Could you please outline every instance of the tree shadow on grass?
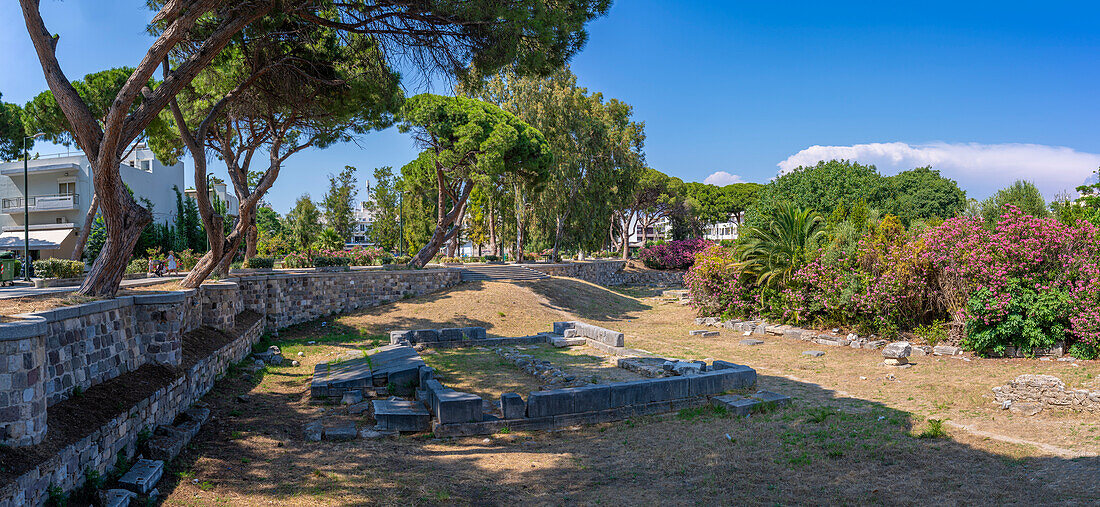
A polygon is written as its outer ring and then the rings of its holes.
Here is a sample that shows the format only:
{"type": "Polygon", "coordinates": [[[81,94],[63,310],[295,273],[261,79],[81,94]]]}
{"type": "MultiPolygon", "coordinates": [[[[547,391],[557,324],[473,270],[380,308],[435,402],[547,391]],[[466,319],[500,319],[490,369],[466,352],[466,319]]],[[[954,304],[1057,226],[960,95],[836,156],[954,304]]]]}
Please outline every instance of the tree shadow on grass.
{"type": "MultiPolygon", "coordinates": [[[[169,469],[160,490],[171,495],[169,502],[312,503],[355,505],[364,503],[447,502],[493,504],[526,503],[910,504],[1092,503],[1100,499],[1099,458],[1014,457],[1017,448],[1005,445],[992,452],[973,447],[979,440],[961,433],[955,437],[918,438],[929,423],[877,402],[839,396],[817,385],[771,376],[760,376],[760,387],[795,396],[794,406],[738,419],[711,410],[646,417],[555,432],[519,432],[466,438],[435,438],[429,434],[346,442],[305,442],[300,429],[318,414],[304,399],[305,385],[296,392],[252,392],[249,403],[235,402],[236,395],[254,388],[257,384],[227,375],[205,399],[216,416],[169,469]]],[[[359,419],[362,428],[374,424],[369,418],[359,419]]]]}
{"type": "Polygon", "coordinates": [[[648,310],[651,306],[634,299],[593,284],[573,279],[555,278],[537,281],[515,282],[516,285],[530,289],[547,301],[546,306],[553,309],[568,312],[587,320],[611,321],[635,319],[630,313],[648,310]]]}

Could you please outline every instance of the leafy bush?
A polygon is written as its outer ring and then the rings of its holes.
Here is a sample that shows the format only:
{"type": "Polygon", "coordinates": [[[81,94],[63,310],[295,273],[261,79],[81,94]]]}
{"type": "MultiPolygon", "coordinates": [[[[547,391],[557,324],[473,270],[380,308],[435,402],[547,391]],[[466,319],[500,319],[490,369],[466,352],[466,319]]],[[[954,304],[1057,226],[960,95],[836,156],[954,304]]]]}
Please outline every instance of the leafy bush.
{"type": "Polygon", "coordinates": [[[394,263],[395,257],[391,254],[387,252],[383,252],[376,258],[377,264],[381,265],[394,263]]]}
{"type": "Polygon", "coordinates": [[[307,253],[303,252],[295,252],[285,256],[282,261],[284,267],[296,269],[300,268],[313,267],[313,262],[307,253]]]}
{"type": "Polygon", "coordinates": [[[143,274],[148,272],[148,260],[146,259],[137,258],[131,260],[126,269],[126,274],[143,274]]]}
{"type": "Polygon", "coordinates": [[[463,259],[456,257],[442,257],[439,262],[446,263],[461,263],[463,259]]]}
{"type": "Polygon", "coordinates": [[[639,257],[648,268],[664,270],[673,269],[685,269],[694,264],[696,254],[714,243],[701,239],[689,239],[687,240],[678,240],[665,243],[658,243],[641,251],[639,257]]]}
{"type": "Polygon", "coordinates": [[[75,278],[83,276],[85,267],[83,262],[63,259],[50,258],[50,259],[32,261],[35,274],[40,277],[47,278],[75,278]]]}
{"type": "Polygon", "coordinates": [[[466,257],[462,258],[462,263],[474,263],[481,262],[483,258],[477,257],[466,257]]]}
{"type": "Polygon", "coordinates": [[[197,254],[191,249],[186,249],[175,253],[179,264],[179,268],[184,271],[189,271],[194,268],[201,257],[201,255],[197,254]]]}
{"type": "Polygon", "coordinates": [[[271,269],[274,265],[274,259],[269,257],[252,257],[245,262],[245,267],[249,269],[271,269]]]}
{"type": "Polygon", "coordinates": [[[1036,348],[1051,348],[1056,342],[1064,339],[1068,323],[1065,316],[1070,312],[1072,301],[1067,292],[1042,286],[1024,286],[1019,279],[1011,279],[1003,293],[1007,298],[987,288],[980,289],[969,301],[968,306],[970,318],[967,322],[967,335],[962,341],[962,345],[971,350],[1002,355],[1008,347],[1014,347],[1031,356],[1036,348]]]}
{"type": "Polygon", "coordinates": [[[406,264],[410,262],[412,258],[411,256],[406,255],[402,255],[395,258],[394,257],[393,263],[398,264],[406,264]]]}
{"type": "Polygon", "coordinates": [[[384,254],[380,248],[374,247],[361,247],[357,246],[349,250],[342,252],[342,256],[347,256],[350,260],[350,264],[356,266],[367,266],[375,263],[375,259],[381,258],[384,254]]]}
{"type": "Polygon", "coordinates": [[[490,262],[496,262],[500,260],[500,257],[495,255],[488,255],[484,256],[485,261],[490,262]]]}
{"type": "Polygon", "coordinates": [[[317,256],[313,258],[313,267],[324,267],[347,266],[351,263],[349,257],[327,256],[317,256]]]}

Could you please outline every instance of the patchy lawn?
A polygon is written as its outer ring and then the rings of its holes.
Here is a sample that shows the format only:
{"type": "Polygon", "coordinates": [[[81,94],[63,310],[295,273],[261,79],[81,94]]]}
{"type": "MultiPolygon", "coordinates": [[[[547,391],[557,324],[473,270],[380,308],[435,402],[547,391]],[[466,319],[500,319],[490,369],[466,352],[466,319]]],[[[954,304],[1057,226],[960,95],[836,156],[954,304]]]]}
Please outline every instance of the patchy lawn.
{"type": "MultiPolygon", "coordinates": [[[[718,338],[689,337],[693,316],[688,308],[651,299],[637,299],[577,281],[556,279],[521,284],[491,283],[463,284],[448,291],[300,326],[280,333],[284,354],[302,361],[299,367],[270,367],[255,376],[232,370],[205,399],[216,416],[169,469],[162,487],[167,505],[260,504],[333,505],[432,503],[524,504],[851,503],[1095,503],[1100,497],[1096,415],[1045,411],[1034,417],[1015,416],[992,405],[988,390],[1021,373],[1051,373],[1074,386],[1094,386],[1100,370],[1096,362],[1063,363],[1028,360],[964,360],[952,358],[916,358],[917,365],[907,369],[886,369],[875,351],[832,348],[772,337],[756,348],[738,345],[740,337],[726,331],[718,338]],[[428,435],[340,443],[303,441],[300,428],[329,407],[309,404],[308,385],[314,364],[384,343],[389,329],[484,325],[494,336],[518,336],[548,329],[551,321],[580,318],[626,332],[628,346],[685,358],[720,358],[751,365],[760,373],[759,387],[794,396],[794,407],[740,420],[706,408],[556,432],[511,432],[479,437],[438,439],[428,435]],[[1034,445],[1011,443],[1003,439],[1027,440],[1085,455],[1075,459],[1059,458],[1034,445]],[[799,354],[810,347],[827,351],[823,358],[811,359],[799,354]],[[971,425],[983,433],[965,431],[951,424],[971,425]],[[241,392],[252,395],[246,404],[235,400],[241,392]]],[[[465,350],[426,355],[457,385],[465,383],[498,393],[506,387],[524,393],[524,377],[489,351],[465,350]],[[490,373],[512,369],[506,379],[464,379],[457,366],[474,365],[490,373]]],[[[589,355],[591,350],[547,351],[559,361],[569,362],[568,354],[589,355]]]]}
{"type": "MultiPolygon", "coordinates": [[[[420,353],[425,362],[436,370],[440,381],[448,387],[476,394],[487,400],[497,402],[502,393],[515,392],[526,396],[529,392],[551,387],[543,387],[537,378],[528,374],[496,353],[495,348],[469,347],[468,348],[428,349],[420,353]]],[[[568,375],[572,375],[582,381],[592,383],[607,383],[643,379],[640,375],[617,367],[616,358],[587,347],[579,347],[560,349],[544,344],[524,346],[516,352],[530,355],[536,360],[549,361],[568,375]]]]}

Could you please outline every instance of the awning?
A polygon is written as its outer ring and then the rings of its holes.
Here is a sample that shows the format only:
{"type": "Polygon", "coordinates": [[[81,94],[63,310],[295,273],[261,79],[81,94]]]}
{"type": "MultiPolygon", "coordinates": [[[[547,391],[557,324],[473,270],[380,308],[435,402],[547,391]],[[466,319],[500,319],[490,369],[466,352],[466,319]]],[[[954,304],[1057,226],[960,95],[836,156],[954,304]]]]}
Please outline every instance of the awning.
{"type": "MultiPolygon", "coordinates": [[[[35,250],[52,250],[60,248],[61,244],[70,236],[74,234],[74,229],[53,229],[51,230],[31,230],[29,234],[29,248],[35,250]]],[[[24,231],[9,231],[0,234],[0,250],[21,250],[24,245],[24,231]]]]}

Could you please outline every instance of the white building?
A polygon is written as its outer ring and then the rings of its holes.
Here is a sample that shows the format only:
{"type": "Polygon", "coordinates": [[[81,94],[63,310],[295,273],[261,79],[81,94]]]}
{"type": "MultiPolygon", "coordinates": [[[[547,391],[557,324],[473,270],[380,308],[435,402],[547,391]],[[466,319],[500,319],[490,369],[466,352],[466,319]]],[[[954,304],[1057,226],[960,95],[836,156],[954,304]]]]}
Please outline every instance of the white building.
{"type": "Polygon", "coordinates": [[[709,225],[704,235],[704,239],[715,241],[730,240],[736,240],[738,237],[738,224],[735,222],[724,222],[709,225]]]}
{"type": "MultiPolygon", "coordinates": [[[[213,182],[208,185],[209,198],[212,204],[219,201],[226,204],[226,219],[239,216],[239,201],[235,193],[229,191],[226,183],[223,182],[219,183],[213,182]]],[[[187,188],[184,193],[189,199],[197,199],[197,190],[194,188],[187,188]]]]}
{"type": "MultiPolygon", "coordinates": [[[[85,155],[81,154],[51,155],[28,161],[28,189],[23,188],[24,163],[20,161],[0,163],[0,249],[21,252],[24,244],[24,199],[28,199],[30,234],[30,253],[33,259],[57,257],[68,258],[73,251],[79,231],[85,226],[84,219],[94,194],[91,166],[85,155]]],[[[137,199],[145,198],[153,203],[154,221],[174,220],[176,197],[173,187],[184,189],[184,168],[182,162],[167,167],[163,164],[141,143],[120,165],[121,178],[130,188],[137,199]]]]}
{"type": "Polygon", "coordinates": [[[358,246],[369,246],[373,244],[370,238],[371,227],[375,219],[373,211],[369,209],[369,201],[363,201],[353,210],[354,222],[350,236],[345,246],[351,248],[358,246]]]}
{"type": "Polygon", "coordinates": [[[647,241],[658,241],[671,239],[671,221],[666,217],[659,218],[652,224],[646,228],[636,216],[629,227],[630,233],[628,240],[629,247],[644,247],[647,241]]]}

